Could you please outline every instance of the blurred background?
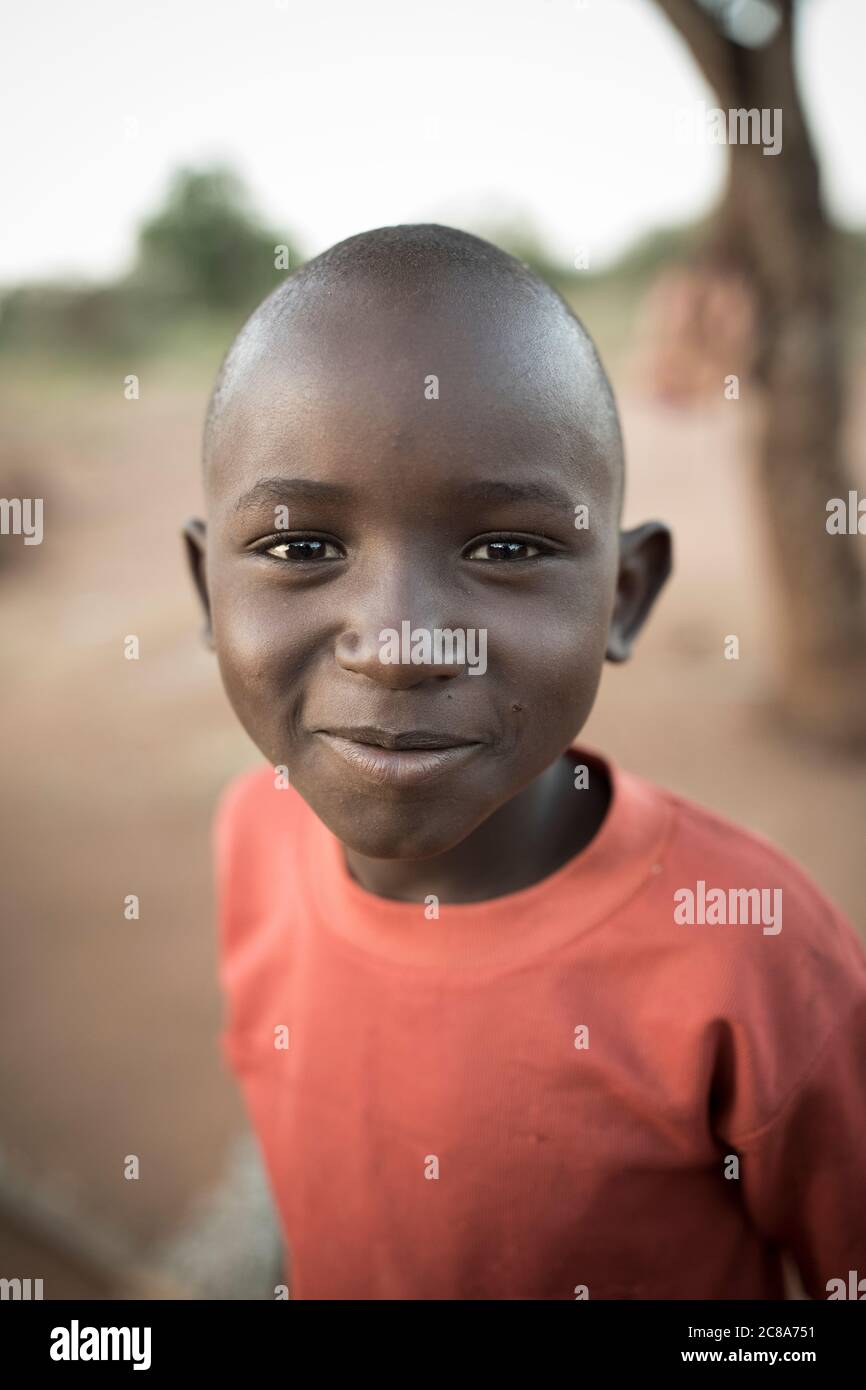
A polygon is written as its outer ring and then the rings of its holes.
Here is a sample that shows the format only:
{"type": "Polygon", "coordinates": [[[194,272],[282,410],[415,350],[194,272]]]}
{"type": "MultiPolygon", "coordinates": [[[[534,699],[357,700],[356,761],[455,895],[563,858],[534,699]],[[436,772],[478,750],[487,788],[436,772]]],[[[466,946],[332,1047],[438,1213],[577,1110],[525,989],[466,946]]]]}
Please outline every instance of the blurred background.
{"type": "Polygon", "coordinates": [[[0,1277],[43,1278],[45,1297],[272,1298],[281,1259],[270,1203],[237,1091],[220,1058],[210,836],[214,800],[230,775],[260,760],[225,703],[184,568],[179,526],[200,508],[198,465],[203,411],[218,362],[247,313],[299,263],[346,235],[391,222],[442,221],[485,235],[533,264],[563,292],[596,338],[618,391],[630,457],[626,524],[660,516],[674,527],[677,571],[631,664],[608,670],[584,740],[631,768],[772,838],[866,931],[862,837],[866,786],[866,537],[856,531],[856,502],[866,496],[866,88],[860,72],[866,29],[863,0],[446,0],[432,8],[406,0],[310,7],[288,0],[62,5],[53,0],[6,18],[7,81],[0,92],[5,235],[0,250],[0,496],[44,499],[43,544],[0,534],[3,747],[0,1068],[0,1277]],[[714,109],[782,110],[782,150],[719,140],[714,109]],[[853,530],[829,534],[827,502],[854,493],[853,530]],[[125,1177],[127,1155],[139,1157],[139,1179],[125,1177]],[[139,659],[125,659],[127,637],[139,638],[139,659]]]}

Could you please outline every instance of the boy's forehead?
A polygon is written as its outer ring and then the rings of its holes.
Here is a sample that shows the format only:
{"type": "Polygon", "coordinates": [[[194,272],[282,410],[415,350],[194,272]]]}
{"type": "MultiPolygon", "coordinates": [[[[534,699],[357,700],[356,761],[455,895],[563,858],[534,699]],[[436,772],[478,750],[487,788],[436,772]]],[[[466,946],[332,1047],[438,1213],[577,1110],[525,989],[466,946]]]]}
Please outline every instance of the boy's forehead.
{"type": "Polygon", "coordinates": [[[336,294],[309,296],[293,311],[255,325],[241,346],[213,434],[206,479],[211,502],[228,501],[262,476],[311,474],[351,467],[360,483],[389,482],[390,467],[417,464],[411,475],[418,487],[476,470],[486,476],[534,470],[564,474],[566,485],[590,484],[595,495],[618,493],[621,464],[619,430],[595,355],[576,322],[533,296],[460,281],[458,277],[422,297],[392,296],[362,283],[343,285],[336,294]]]}

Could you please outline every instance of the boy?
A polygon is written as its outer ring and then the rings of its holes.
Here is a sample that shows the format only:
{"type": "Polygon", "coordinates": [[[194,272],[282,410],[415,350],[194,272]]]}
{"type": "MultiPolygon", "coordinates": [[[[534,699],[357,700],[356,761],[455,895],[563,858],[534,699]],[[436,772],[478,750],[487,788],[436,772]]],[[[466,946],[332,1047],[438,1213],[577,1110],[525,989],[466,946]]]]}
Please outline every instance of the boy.
{"type": "Polygon", "coordinates": [[[292,1297],[336,1299],[769,1299],[783,1297],[782,1252],[791,1252],[809,1295],[824,1299],[853,1270],[866,1281],[866,956],[852,928],[793,864],[763,841],[573,745],[593,705],[604,659],[624,661],[670,569],[670,534],[656,522],[619,534],[624,456],[614,396],[590,338],[559,296],[524,265],[477,238],[439,226],[395,226],[350,238],[298,270],[251,316],[226,358],[209,408],[204,453],[208,518],[185,529],[192,567],[230,703],[270,766],[235,779],[222,798],[216,829],[225,1056],[241,1082],[292,1258],[292,1297]]]}

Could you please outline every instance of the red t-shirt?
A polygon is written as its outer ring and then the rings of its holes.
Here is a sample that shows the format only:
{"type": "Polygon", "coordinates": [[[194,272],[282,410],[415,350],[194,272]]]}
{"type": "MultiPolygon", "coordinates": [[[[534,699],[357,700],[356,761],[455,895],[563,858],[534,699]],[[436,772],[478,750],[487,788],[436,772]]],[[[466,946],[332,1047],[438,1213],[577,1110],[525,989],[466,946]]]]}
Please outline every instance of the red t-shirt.
{"type": "MultiPolygon", "coordinates": [[[[478,903],[429,905],[386,900],[364,890],[348,873],[341,845],[292,788],[280,788],[270,766],[236,778],[224,792],[216,821],[220,978],[226,1002],[222,1053],[239,1079],[291,1256],[291,1297],[311,1299],[768,1299],[785,1297],[779,1251],[792,1252],[809,1295],[824,1299],[829,1280],[866,1276],[866,955],[852,927],[796,866],[761,838],[607,763],[614,792],[608,814],[588,848],[527,889],[478,903]]],[[[574,747],[569,755],[591,767],[595,756],[574,747]]]]}

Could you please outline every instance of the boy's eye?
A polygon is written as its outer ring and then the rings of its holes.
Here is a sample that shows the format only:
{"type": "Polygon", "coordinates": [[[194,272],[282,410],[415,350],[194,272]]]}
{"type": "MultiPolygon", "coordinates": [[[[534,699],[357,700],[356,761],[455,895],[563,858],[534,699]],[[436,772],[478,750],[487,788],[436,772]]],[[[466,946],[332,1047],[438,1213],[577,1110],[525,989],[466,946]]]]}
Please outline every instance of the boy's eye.
{"type": "Polygon", "coordinates": [[[300,562],[339,559],[343,557],[335,543],[316,537],[303,537],[290,539],[265,547],[261,552],[277,559],[292,562],[300,562]]]}
{"type": "Polygon", "coordinates": [[[529,559],[546,552],[540,546],[518,538],[494,539],[477,543],[470,548],[465,558],[489,561],[504,561],[529,559]]]}

